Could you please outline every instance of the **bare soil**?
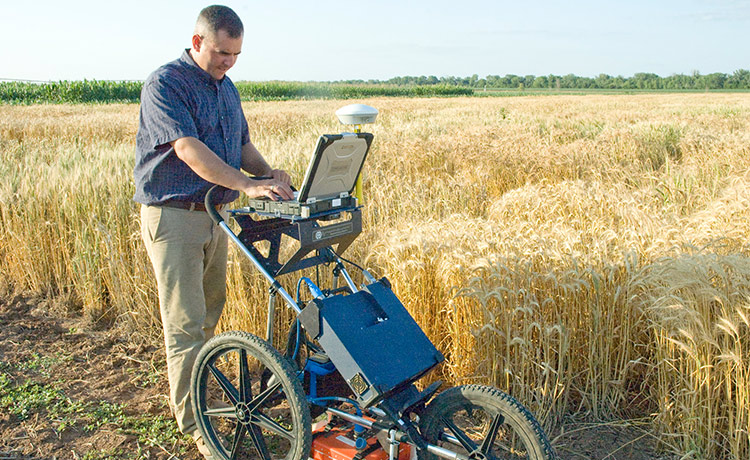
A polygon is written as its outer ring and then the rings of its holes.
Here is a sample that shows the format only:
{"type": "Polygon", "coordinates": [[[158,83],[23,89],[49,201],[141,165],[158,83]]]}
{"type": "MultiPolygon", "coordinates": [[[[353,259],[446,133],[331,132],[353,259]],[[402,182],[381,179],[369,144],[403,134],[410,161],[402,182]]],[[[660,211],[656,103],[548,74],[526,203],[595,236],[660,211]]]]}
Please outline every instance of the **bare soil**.
{"type": "MultiPolygon", "coordinates": [[[[63,302],[20,295],[9,295],[0,299],[0,373],[10,377],[10,385],[17,387],[27,382],[38,384],[40,388],[53,388],[66,398],[67,408],[76,403],[89,408],[122,405],[122,415],[131,419],[166,421],[166,425],[154,424],[154,429],[175,429],[167,402],[167,385],[163,350],[159,339],[121,331],[116,328],[99,330],[83,320],[63,302]]],[[[122,425],[122,418],[108,419],[106,415],[88,413],[84,410],[63,416],[45,406],[33,407],[23,414],[0,412],[0,460],[61,459],[170,459],[197,460],[201,458],[190,439],[177,434],[160,441],[158,434],[122,425]]],[[[657,452],[655,439],[646,429],[633,422],[601,423],[575,421],[549,436],[562,459],[625,459],[640,460],[673,458],[657,452]]]]}

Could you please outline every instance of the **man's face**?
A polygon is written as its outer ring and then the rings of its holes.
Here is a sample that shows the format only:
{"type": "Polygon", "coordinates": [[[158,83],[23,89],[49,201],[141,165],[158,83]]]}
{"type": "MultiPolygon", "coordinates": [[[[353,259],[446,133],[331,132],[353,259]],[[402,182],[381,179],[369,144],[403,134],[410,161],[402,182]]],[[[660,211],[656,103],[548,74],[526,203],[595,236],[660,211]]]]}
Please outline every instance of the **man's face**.
{"type": "Polygon", "coordinates": [[[192,43],[191,55],[198,66],[211,75],[214,79],[218,80],[222,79],[228,70],[234,65],[241,50],[243,37],[232,38],[223,30],[219,30],[215,36],[208,34],[202,37],[197,34],[193,36],[192,43]]]}

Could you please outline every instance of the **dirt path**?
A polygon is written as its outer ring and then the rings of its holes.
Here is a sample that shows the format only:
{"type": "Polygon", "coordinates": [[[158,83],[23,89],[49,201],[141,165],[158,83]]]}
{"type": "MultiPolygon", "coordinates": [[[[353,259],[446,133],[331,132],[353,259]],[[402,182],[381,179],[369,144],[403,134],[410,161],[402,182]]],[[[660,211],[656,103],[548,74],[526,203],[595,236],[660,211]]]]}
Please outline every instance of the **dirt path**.
{"type": "MultiPolygon", "coordinates": [[[[166,399],[167,385],[164,373],[164,355],[158,340],[110,330],[96,332],[78,319],[68,317],[65,306],[47,300],[16,295],[0,299],[0,460],[61,459],[169,459],[196,460],[201,459],[190,439],[179,434],[171,418],[166,399]]],[[[565,427],[566,435],[553,434],[555,448],[563,459],[620,459],[643,460],[661,458],[655,452],[653,439],[646,431],[631,423],[599,424],[576,423],[565,427]]]]}
{"type": "Polygon", "coordinates": [[[50,311],[65,311],[64,306],[52,304],[44,300],[17,296],[0,301],[0,396],[5,396],[0,402],[0,459],[66,459],[145,458],[160,459],[177,458],[189,460],[199,458],[188,439],[178,434],[171,419],[165,396],[167,388],[163,375],[164,355],[159,347],[131,335],[127,337],[112,331],[94,331],[78,320],[50,315],[50,311]]]}

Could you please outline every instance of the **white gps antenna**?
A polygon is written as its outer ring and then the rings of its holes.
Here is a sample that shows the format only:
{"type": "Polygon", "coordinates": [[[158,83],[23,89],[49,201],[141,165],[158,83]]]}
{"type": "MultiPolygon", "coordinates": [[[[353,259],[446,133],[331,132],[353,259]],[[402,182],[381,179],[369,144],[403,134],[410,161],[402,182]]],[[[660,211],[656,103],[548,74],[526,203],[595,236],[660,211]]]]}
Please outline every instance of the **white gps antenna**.
{"type": "Polygon", "coordinates": [[[338,109],[335,113],[341,123],[347,125],[355,125],[355,133],[361,132],[361,125],[374,123],[378,114],[378,110],[370,106],[362,104],[351,104],[338,109]]]}
{"type": "MultiPolygon", "coordinates": [[[[370,106],[362,104],[351,104],[338,109],[335,113],[341,123],[345,125],[354,125],[354,133],[362,133],[362,124],[369,124],[374,123],[378,114],[378,110],[370,106]]],[[[356,181],[354,194],[360,204],[364,202],[363,197],[362,176],[361,172],[356,181]]]]}

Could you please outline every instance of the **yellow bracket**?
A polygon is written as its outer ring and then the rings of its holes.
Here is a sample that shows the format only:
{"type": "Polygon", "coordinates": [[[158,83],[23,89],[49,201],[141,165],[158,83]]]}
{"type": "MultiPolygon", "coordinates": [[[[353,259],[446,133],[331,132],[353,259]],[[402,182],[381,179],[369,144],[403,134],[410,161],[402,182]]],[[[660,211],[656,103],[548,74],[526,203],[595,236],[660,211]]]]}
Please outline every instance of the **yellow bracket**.
{"type": "MultiPolygon", "coordinates": [[[[354,194],[357,199],[359,205],[364,204],[363,193],[362,173],[361,172],[357,178],[355,185],[354,194]]],[[[354,125],[354,132],[358,134],[362,132],[361,129],[361,125],[357,124],[358,125],[354,125]]]]}

